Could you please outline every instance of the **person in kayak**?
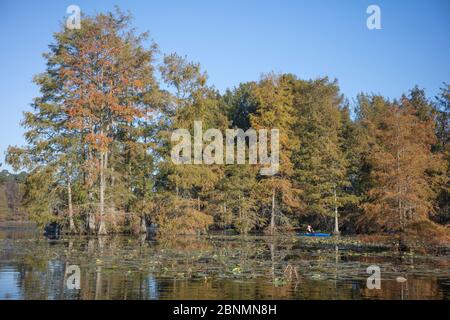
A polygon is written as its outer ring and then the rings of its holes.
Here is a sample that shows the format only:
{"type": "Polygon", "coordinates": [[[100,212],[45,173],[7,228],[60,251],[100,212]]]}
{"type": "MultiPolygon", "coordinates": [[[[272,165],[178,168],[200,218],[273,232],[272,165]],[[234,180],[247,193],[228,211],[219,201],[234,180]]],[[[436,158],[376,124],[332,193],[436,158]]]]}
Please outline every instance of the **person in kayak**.
{"type": "Polygon", "coordinates": [[[308,225],[306,231],[307,234],[311,234],[314,233],[314,230],[311,225],[308,225]]]}

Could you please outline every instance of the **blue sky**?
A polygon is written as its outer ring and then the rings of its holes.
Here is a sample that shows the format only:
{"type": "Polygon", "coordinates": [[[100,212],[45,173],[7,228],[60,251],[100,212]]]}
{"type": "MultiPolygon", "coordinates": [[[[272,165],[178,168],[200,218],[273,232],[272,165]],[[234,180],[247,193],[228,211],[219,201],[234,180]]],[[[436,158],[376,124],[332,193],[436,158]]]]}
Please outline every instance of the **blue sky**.
{"type": "Polygon", "coordinates": [[[8,145],[23,145],[23,130],[20,126],[23,111],[30,110],[29,104],[38,93],[38,88],[31,82],[32,76],[45,70],[45,62],[41,55],[52,40],[52,33],[59,30],[69,5],[75,4],[88,14],[112,10],[116,4],[123,10],[130,10],[134,17],[134,25],[139,32],[148,31],[164,53],[176,52],[200,63],[208,73],[210,82],[221,91],[245,81],[257,80],[263,72],[291,72],[305,79],[327,76],[338,79],[342,92],[352,101],[358,92],[379,93],[392,98],[396,98],[417,84],[425,88],[429,96],[435,96],[444,81],[450,82],[450,0],[392,1],[366,0],[265,1],[261,0],[175,1],[92,1],[40,1],[0,0],[0,32],[2,47],[0,54],[1,73],[0,82],[0,163],[8,145]],[[366,26],[367,8],[371,3],[381,7],[382,30],[368,30],[366,26]]]}

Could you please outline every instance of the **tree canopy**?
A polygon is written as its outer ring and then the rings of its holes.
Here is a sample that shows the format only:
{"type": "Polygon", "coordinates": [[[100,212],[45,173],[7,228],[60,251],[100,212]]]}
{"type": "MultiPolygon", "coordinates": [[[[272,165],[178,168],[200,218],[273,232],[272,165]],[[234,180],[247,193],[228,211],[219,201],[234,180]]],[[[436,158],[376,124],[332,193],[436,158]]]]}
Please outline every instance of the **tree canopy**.
{"type": "Polygon", "coordinates": [[[142,232],[149,223],[157,224],[161,233],[200,233],[212,228],[231,229],[244,234],[258,229],[273,233],[314,225],[316,229],[338,232],[409,232],[422,223],[437,230],[449,221],[449,86],[445,85],[438,99],[430,100],[422,89],[416,87],[394,102],[379,95],[360,94],[352,105],[341,94],[337,80],[325,78],[303,80],[292,74],[266,74],[258,80],[240,84],[222,94],[211,85],[201,66],[175,53],[161,56],[156,44],[147,39],[147,34],[137,34],[131,26],[131,16],[118,12],[83,17],[80,29],[64,29],[54,34],[54,41],[45,55],[47,70],[33,78],[41,93],[33,102],[33,111],[25,113],[22,124],[26,129],[26,145],[22,147],[10,146],[6,161],[15,168],[26,170],[24,204],[33,219],[42,224],[57,222],[69,232],[89,233],[142,232]],[[182,127],[193,134],[195,121],[202,121],[202,129],[243,129],[279,129],[280,163],[278,172],[271,176],[262,176],[256,164],[174,164],[171,160],[171,132],[182,127]]]}

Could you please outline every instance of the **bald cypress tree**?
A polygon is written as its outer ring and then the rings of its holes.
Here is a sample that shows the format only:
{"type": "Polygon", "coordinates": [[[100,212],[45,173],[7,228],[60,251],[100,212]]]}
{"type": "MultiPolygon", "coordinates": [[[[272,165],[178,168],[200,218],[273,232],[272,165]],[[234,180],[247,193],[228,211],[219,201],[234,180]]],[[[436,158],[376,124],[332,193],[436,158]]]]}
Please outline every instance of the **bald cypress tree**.
{"type": "Polygon", "coordinates": [[[437,142],[435,146],[435,152],[442,155],[446,165],[443,170],[442,178],[437,185],[439,194],[438,199],[438,209],[434,217],[437,222],[444,224],[450,222],[450,144],[450,85],[445,84],[440,93],[437,100],[436,130],[437,142]]]}
{"type": "Polygon", "coordinates": [[[367,193],[368,199],[363,205],[365,212],[365,219],[377,225],[383,230],[390,231],[397,231],[403,234],[414,225],[419,225],[428,219],[434,208],[434,200],[436,196],[431,183],[428,171],[440,163],[440,159],[432,153],[431,148],[435,142],[434,125],[432,119],[421,118],[408,99],[404,98],[400,104],[394,103],[390,104],[375,131],[375,137],[378,142],[372,149],[370,156],[372,185],[367,193]]]}
{"type": "Polygon", "coordinates": [[[327,78],[310,81],[297,81],[295,85],[295,110],[296,118],[295,129],[300,143],[295,153],[295,171],[296,179],[302,191],[301,198],[305,205],[304,215],[317,224],[328,228],[332,217],[334,233],[339,233],[339,210],[347,203],[355,200],[353,195],[349,194],[347,190],[350,184],[347,174],[348,161],[344,153],[341,136],[342,123],[341,104],[342,100],[337,83],[329,82],[327,78]]]}
{"type": "Polygon", "coordinates": [[[228,125],[226,112],[220,109],[220,101],[218,93],[212,88],[206,85],[206,74],[201,72],[200,65],[188,61],[184,58],[174,54],[165,57],[161,72],[166,83],[175,89],[171,101],[171,107],[163,116],[167,124],[167,130],[161,132],[165,147],[160,150],[161,157],[165,160],[161,164],[159,178],[160,190],[166,195],[161,198],[159,208],[164,207],[165,214],[161,214],[161,209],[158,216],[161,221],[166,221],[167,226],[162,228],[162,232],[194,232],[205,231],[208,226],[212,224],[214,215],[219,208],[209,205],[214,202],[215,191],[224,174],[224,167],[219,164],[208,164],[203,162],[202,155],[207,142],[203,143],[200,156],[200,163],[194,163],[194,156],[186,164],[173,164],[171,157],[171,150],[177,142],[171,141],[171,133],[178,129],[187,129],[192,139],[190,143],[193,151],[193,139],[195,131],[195,122],[201,123],[201,129],[203,133],[210,128],[218,129],[224,132],[228,125]],[[169,204],[165,201],[167,196],[171,199],[169,204]]]}
{"type": "MultiPolygon", "coordinates": [[[[158,86],[153,76],[153,61],[156,48],[153,44],[148,50],[141,45],[147,34],[135,35],[130,26],[130,17],[118,12],[83,17],[80,29],[70,30],[65,28],[54,35],[54,42],[50,47],[50,51],[44,55],[47,61],[47,70],[36,78],[37,83],[41,88],[42,96],[36,100],[34,113],[28,114],[25,123],[29,130],[29,146],[18,153],[32,155],[39,153],[41,157],[30,159],[30,164],[37,165],[42,158],[55,163],[55,155],[61,154],[66,164],[63,170],[60,165],[56,172],[64,171],[67,176],[68,185],[75,183],[80,184],[87,195],[78,197],[85,200],[80,205],[89,215],[88,230],[93,231],[93,216],[97,218],[99,234],[106,234],[106,211],[113,213],[117,208],[109,195],[112,189],[111,185],[113,180],[117,189],[125,172],[118,173],[119,166],[114,169],[112,159],[119,159],[125,149],[123,135],[131,134],[132,129],[140,119],[148,119],[151,115],[151,110],[156,107],[155,100],[159,92],[158,86]],[[73,154],[75,159],[64,159],[73,154]],[[45,138],[47,146],[42,148],[45,138]],[[55,154],[55,148],[60,149],[55,154]],[[75,174],[78,180],[74,182],[75,174]]],[[[16,159],[17,150],[11,149],[10,159],[16,159]]],[[[143,139],[137,138],[134,142],[141,143],[143,139]]],[[[132,195],[131,187],[127,195],[132,195]]],[[[108,218],[114,219],[114,214],[108,218]]]]}
{"type": "MultiPolygon", "coordinates": [[[[251,126],[256,130],[266,129],[270,132],[271,129],[279,129],[279,170],[275,175],[259,176],[259,194],[260,210],[264,212],[269,212],[269,223],[268,230],[271,235],[276,231],[276,224],[283,224],[288,226],[292,223],[291,217],[296,211],[300,205],[298,198],[299,191],[292,179],[294,172],[292,157],[292,151],[298,144],[298,139],[294,132],[294,116],[292,84],[296,80],[294,76],[288,74],[284,75],[269,74],[262,78],[252,92],[254,101],[256,101],[256,111],[249,116],[251,126]]],[[[271,142],[269,137],[268,146],[271,142]]]]}

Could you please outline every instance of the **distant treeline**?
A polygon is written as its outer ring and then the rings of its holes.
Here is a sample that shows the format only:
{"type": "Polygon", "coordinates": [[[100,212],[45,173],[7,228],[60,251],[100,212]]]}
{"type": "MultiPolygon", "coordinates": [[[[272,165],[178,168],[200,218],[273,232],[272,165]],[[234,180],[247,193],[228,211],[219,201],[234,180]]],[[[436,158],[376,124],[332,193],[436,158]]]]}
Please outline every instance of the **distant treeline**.
{"type": "Polygon", "coordinates": [[[207,77],[198,64],[190,62],[176,54],[164,55],[160,58],[158,47],[144,35],[136,35],[130,25],[130,16],[117,12],[84,17],[80,29],[65,29],[55,34],[49,52],[44,55],[47,62],[46,71],[33,79],[42,92],[33,102],[34,111],[25,113],[26,147],[9,147],[6,161],[16,169],[26,169],[24,204],[31,217],[39,223],[59,222],[67,231],[85,233],[141,232],[151,223],[157,224],[159,232],[169,234],[206,232],[209,228],[232,229],[242,234],[259,229],[271,233],[301,228],[310,223],[316,230],[350,233],[392,232],[416,236],[449,235],[444,226],[449,220],[449,112],[450,86],[445,83],[439,97],[429,99],[421,88],[416,87],[395,101],[379,95],[360,94],[354,103],[349,103],[341,93],[337,82],[325,78],[302,80],[291,74],[267,74],[257,81],[244,83],[222,94],[207,83],[207,77]],[[275,176],[260,176],[258,165],[174,165],[170,158],[172,131],[178,128],[193,130],[194,121],[203,121],[203,130],[235,128],[280,129],[280,170],[275,176]]]}
{"type": "Polygon", "coordinates": [[[6,221],[21,220],[25,220],[26,216],[21,209],[22,200],[23,194],[24,184],[26,177],[26,173],[22,172],[18,174],[12,174],[5,170],[0,171],[0,222],[6,221]]]}

